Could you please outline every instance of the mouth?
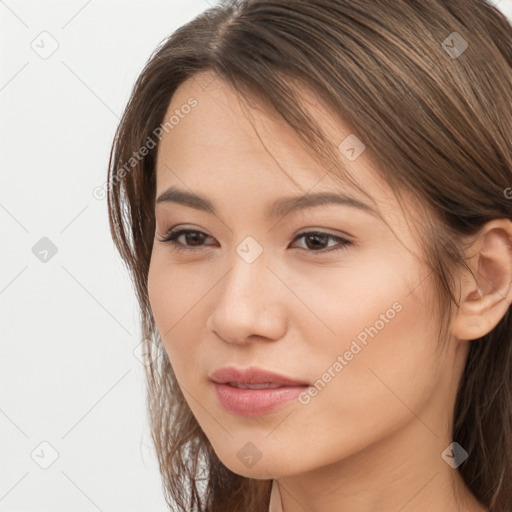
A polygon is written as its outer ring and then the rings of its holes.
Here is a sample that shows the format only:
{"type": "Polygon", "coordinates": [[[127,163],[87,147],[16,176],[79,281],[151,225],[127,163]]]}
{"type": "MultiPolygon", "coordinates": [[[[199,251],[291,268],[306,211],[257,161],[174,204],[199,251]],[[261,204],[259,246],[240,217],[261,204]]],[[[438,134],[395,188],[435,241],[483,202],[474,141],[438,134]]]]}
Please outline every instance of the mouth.
{"type": "Polygon", "coordinates": [[[296,398],[308,388],[308,383],[259,368],[252,367],[246,370],[240,370],[233,367],[225,367],[213,373],[210,378],[213,384],[219,401],[225,410],[233,414],[241,416],[258,416],[269,413],[283,406],[288,402],[296,398]]]}

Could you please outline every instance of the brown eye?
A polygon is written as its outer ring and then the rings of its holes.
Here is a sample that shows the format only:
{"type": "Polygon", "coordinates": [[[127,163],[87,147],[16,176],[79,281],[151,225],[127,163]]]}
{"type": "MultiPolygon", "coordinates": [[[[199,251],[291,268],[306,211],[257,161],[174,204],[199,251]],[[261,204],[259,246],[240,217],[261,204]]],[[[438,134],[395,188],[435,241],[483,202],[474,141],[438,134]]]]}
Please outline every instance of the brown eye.
{"type": "Polygon", "coordinates": [[[186,251],[193,251],[195,247],[201,247],[202,243],[209,236],[200,231],[187,229],[182,229],[178,230],[170,230],[164,238],[160,239],[160,242],[165,243],[170,243],[174,249],[186,251]],[[183,243],[176,241],[183,236],[183,243]]]}
{"type": "Polygon", "coordinates": [[[305,250],[309,252],[320,253],[324,254],[325,253],[335,252],[346,249],[348,245],[351,245],[351,242],[341,237],[326,233],[314,231],[302,233],[296,237],[294,241],[304,239],[306,245],[305,250]],[[335,246],[333,249],[324,250],[330,240],[338,243],[338,247],[335,246]]]}

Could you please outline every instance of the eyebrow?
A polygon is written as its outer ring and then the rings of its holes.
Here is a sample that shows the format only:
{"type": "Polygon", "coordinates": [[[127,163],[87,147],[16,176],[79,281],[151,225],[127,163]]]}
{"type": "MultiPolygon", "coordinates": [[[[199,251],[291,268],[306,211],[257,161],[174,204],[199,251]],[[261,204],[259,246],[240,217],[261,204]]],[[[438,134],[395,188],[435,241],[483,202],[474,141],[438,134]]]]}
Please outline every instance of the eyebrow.
{"type": "MultiPolygon", "coordinates": [[[[284,197],[277,200],[271,205],[267,212],[267,216],[271,218],[282,216],[294,211],[303,210],[329,204],[336,204],[350,207],[365,211],[370,214],[378,216],[377,211],[371,206],[357,199],[341,193],[318,192],[318,193],[296,196],[284,197]]],[[[217,215],[217,211],[211,201],[205,197],[195,193],[184,190],[172,186],[160,194],[156,200],[156,204],[165,203],[175,203],[202,211],[217,215]]]]}

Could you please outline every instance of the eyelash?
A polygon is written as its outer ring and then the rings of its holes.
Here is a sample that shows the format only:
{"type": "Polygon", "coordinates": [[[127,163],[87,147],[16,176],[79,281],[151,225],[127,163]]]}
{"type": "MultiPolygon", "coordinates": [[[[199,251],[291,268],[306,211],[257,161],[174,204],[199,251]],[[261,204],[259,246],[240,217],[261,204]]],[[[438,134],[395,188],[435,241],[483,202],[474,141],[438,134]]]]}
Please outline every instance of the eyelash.
{"type": "MultiPolygon", "coordinates": [[[[334,240],[341,244],[339,248],[324,250],[317,250],[301,249],[314,254],[317,253],[321,254],[332,253],[336,253],[347,249],[347,247],[353,243],[341,237],[319,231],[305,231],[307,232],[300,233],[292,242],[296,241],[307,236],[318,235],[327,237],[327,240],[334,240]]],[[[199,246],[191,247],[184,246],[176,242],[177,238],[184,234],[194,233],[206,234],[196,230],[186,229],[172,230],[172,229],[167,232],[165,237],[158,240],[161,242],[170,244],[173,250],[187,252],[196,251],[199,246]]]]}

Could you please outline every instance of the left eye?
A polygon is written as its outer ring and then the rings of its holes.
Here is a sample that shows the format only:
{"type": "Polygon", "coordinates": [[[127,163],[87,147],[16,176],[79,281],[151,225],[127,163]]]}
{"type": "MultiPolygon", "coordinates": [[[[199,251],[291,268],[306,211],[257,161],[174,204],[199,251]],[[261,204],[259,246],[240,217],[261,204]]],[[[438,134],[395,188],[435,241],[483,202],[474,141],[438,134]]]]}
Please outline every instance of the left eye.
{"type": "Polygon", "coordinates": [[[310,231],[298,235],[294,240],[304,239],[307,249],[311,248],[321,249],[319,250],[307,251],[310,252],[319,252],[323,253],[328,252],[335,252],[346,249],[347,246],[351,244],[351,242],[341,237],[326,233],[314,231],[310,231]],[[329,241],[333,241],[338,243],[338,248],[334,243],[334,248],[325,250],[320,246],[329,241]]]}
{"type": "MultiPolygon", "coordinates": [[[[304,239],[306,246],[305,250],[308,252],[317,253],[337,252],[345,249],[352,243],[344,238],[327,233],[314,231],[300,233],[293,241],[304,239]],[[339,247],[332,248],[325,250],[326,249],[322,246],[330,241],[338,242],[339,247]]],[[[185,229],[179,230],[170,230],[164,238],[158,240],[163,243],[170,243],[175,250],[182,251],[195,251],[197,247],[201,247],[205,238],[212,238],[200,231],[185,229]],[[181,236],[186,243],[184,244],[177,242],[181,236]],[[186,244],[191,242],[191,247],[186,244]]]]}

